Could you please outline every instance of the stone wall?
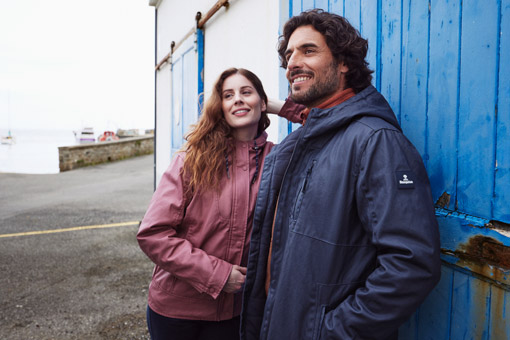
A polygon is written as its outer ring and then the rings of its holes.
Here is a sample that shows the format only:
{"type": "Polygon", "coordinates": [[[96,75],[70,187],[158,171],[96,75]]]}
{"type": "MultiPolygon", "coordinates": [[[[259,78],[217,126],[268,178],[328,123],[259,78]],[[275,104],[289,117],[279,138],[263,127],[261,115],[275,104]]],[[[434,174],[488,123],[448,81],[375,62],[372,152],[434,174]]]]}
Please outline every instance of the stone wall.
{"type": "Polygon", "coordinates": [[[154,153],[154,135],[149,136],[127,138],[109,142],[100,142],[71,146],[59,147],[59,167],[61,172],[92,165],[108,162],[120,160],[132,157],[154,153]]]}

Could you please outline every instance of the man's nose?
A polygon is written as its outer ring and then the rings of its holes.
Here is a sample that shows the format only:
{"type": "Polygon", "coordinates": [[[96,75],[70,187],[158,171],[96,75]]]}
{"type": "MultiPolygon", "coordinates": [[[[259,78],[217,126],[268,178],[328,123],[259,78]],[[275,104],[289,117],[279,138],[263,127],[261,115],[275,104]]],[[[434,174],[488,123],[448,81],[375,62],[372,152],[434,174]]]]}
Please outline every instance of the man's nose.
{"type": "Polygon", "coordinates": [[[293,53],[288,60],[287,64],[287,68],[288,70],[292,70],[297,69],[302,67],[302,61],[298,53],[293,53]]]}

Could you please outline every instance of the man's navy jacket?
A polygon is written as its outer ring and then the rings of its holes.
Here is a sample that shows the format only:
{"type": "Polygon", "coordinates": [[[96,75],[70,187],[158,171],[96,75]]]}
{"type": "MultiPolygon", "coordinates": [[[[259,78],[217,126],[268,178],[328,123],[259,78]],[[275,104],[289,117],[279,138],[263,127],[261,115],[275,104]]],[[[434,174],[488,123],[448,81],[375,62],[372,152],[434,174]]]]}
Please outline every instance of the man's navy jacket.
{"type": "Polygon", "coordinates": [[[244,295],[241,329],[242,340],[262,339],[281,340],[314,339],[395,339],[399,327],[418,307],[438,281],[440,276],[439,237],[428,177],[419,153],[403,134],[389,105],[373,86],[369,87],[334,108],[312,110],[305,125],[292,133],[266,157],[255,212],[254,223],[244,295]],[[270,287],[266,298],[265,286],[267,263],[273,223],[274,229],[272,246],[270,287]]]}

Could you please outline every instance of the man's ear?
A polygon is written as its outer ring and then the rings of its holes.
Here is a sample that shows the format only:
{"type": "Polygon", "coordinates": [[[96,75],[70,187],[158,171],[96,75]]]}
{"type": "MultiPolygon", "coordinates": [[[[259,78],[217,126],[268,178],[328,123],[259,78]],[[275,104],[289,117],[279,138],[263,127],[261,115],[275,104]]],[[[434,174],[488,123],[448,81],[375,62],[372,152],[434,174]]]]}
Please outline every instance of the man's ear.
{"type": "Polygon", "coordinates": [[[338,70],[342,73],[346,73],[350,70],[349,69],[345,64],[344,62],[341,62],[338,67],[338,70]]]}

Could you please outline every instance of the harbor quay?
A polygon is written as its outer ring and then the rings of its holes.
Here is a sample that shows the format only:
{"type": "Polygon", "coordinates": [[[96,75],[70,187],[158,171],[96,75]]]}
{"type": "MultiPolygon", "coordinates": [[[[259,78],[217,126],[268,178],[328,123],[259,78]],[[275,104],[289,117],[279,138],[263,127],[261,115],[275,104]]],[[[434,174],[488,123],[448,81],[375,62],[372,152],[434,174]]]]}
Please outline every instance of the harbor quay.
{"type": "Polygon", "coordinates": [[[146,155],[115,162],[106,163],[54,174],[36,175],[0,173],[0,278],[0,339],[149,339],[145,318],[147,292],[153,265],[139,248],[136,239],[136,232],[153,193],[154,169],[153,155],[146,155]]]}
{"type": "Polygon", "coordinates": [[[127,158],[150,154],[154,153],[154,135],[139,136],[95,143],[86,143],[78,145],[59,147],[59,168],[61,172],[76,169],[82,167],[100,164],[107,162],[122,160],[127,158]]]}

